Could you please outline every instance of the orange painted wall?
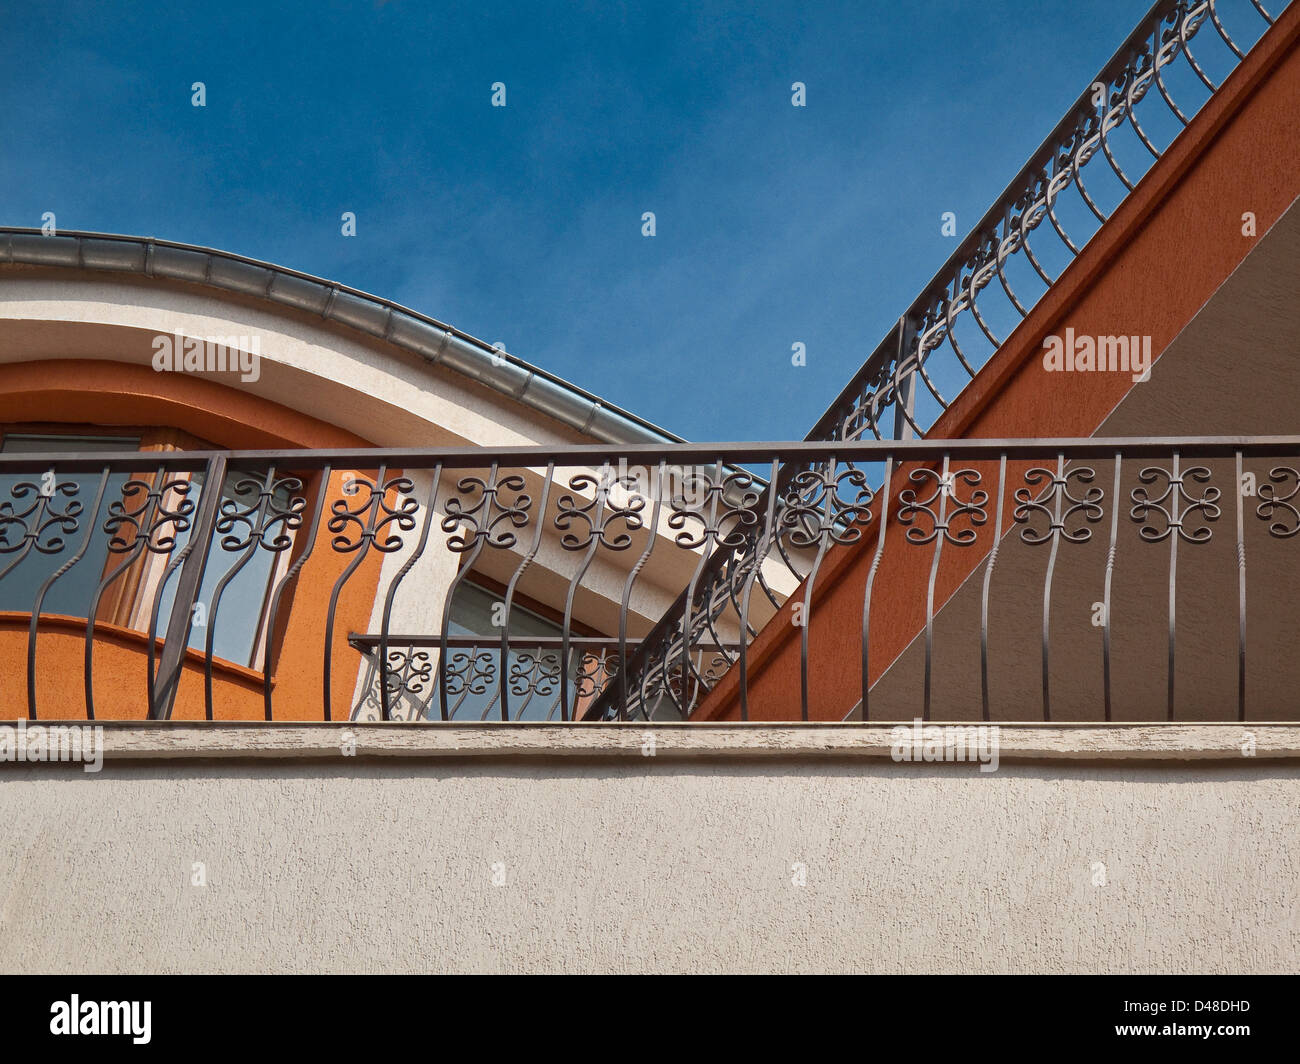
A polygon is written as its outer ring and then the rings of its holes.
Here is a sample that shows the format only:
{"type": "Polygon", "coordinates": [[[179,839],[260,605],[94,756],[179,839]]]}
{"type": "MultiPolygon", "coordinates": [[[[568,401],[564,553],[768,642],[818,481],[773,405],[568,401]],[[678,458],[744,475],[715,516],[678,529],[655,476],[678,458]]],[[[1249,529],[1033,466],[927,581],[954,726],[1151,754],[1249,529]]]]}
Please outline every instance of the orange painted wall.
{"type": "MultiPolygon", "coordinates": [[[[1266,231],[1300,194],[1300,5],[1291,6],[1036,307],[930,431],[931,438],[1085,437],[1092,434],[1134,384],[1127,374],[1046,373],[1041,366],[1042,339],[1072,326],[1079,335],[1150,335],[1157,357],[1246,256],[1254,242],[1241,234],[1243,212],[1255,212],[1258,234],[1266,231]]],[[[830,550],[817,580],[809,623],[810,717],[840,720],[861,698],[863,593],[877,542],[873,531],[859,543],[830,550]]],[[[869,676],[873,683],[924,627],[931,550],[901,542],[904,530],[891,520],[873,594],[869,676]]],[[[749,718],[786,721],[800,718],[800,629],[791,623],[791,609],[802,590],[761,631],[749,650],[749,718]]],[[[936,583],[936,610],[952,595],[992,547],[993,514],[972,547],[945,546],[936,583]]],[[[739,718],[738,669],[732,668],[696,712],[698,720],[739,718]]],[[[973,463],[990,493],[996,484],[997,463],[973,463]]],[[[1014,483],[1032,463],[1008,463],[1008,483],[1014,483]]],[[[892,500],[906,485],[906,469],[893,479],[892,500]]]]}
{"type": "MultiPolygon", "coordinates": [[[[0,422],[64,423],[75,425],[179,427],[224,449],[357,448],[373,445],[356,435],[270,401],[201,378],[153,372],[149,367],[91,360],[60,360],[0,366],[0,422]]],[[[342,471],[333,474],[313,552],[281,604],[281,614],[288,617],[275,661],[273,683],[274,719],[319,720],[323,715],[322,665],[326,611],[332,586],[354,556],[332,551],[327,523],[330,501],[342,498],[342,471]]],[[[37,706],[41,719],[81,719],[86,715],[83,673],[85,619],[42,616],[37,642],[37,706]]],[[[147,709],[147,643],[144,634],[99,622],[96,631],[93,677],[97,719],[142,719],[147,709]]],[[[332,706],[334,719],[347,719],[359,658],[346,642],[347,633],[367,627],[383,559],[372,553],[345,587],[337,610],[333,648],[332,706]]],[[[0,719],[27,716],[27,614],[0,614],[0,719]]],[[[226,662],[214,665],[214,718],[219,719],[263,719],[262,673],[226,662]]],[[[205,715],[202,655],[187,652],[173,719],[202,719],[205,715]]]]}

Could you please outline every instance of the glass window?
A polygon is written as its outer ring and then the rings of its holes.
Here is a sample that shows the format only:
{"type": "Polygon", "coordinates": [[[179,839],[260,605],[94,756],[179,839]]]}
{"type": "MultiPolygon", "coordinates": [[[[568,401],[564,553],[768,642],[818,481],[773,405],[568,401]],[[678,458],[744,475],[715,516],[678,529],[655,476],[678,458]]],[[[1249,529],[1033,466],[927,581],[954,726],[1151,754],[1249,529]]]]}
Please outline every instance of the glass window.
{"type": "MultiPolygon", "coordinates": [[[[110,503],[119,498],[129,475],[110,473],[98,513],[89,514],[100,485],[100,473],[57,474],[56,483],[74,485],[75,495],[57,491],[39,521],[45,530],[23,556],[24,538],[34,527],[43,479],[39,474],[0,475],[0,573],[22,557],[0,580],[0,610],[31,612],[37,595],[45,581],[85,548],[81,558],[51,584],[41,606],[42,612],[85,617],[108,558],[108,537],[101,531],[110,503]],[[60,527],[55,517],[80,510],[60,527]]],[[[139,437],[13,434],[4,436],[0,451],[12,454],[65,452],[88,453],[138,450],[139,437]]]]}
{"type": "MultiPolygon", "coordinates": [[[[457,589],[449,609],[448,636],[463,638],[461,644],[448,647],[448,706],[457,720],[499,719],[501,714],[499,683],[501,621],[505,598],[465,579],[457,589]],[[479,637],[469,646],[467,637],[479,637]]],[[[529,720],[562,719],[558,704],[561,694],[561,625],[521,606],[517,600],[512,603],[509,620],[510,649],[506,679],[510,719],[529,720]],[[554,641],[528,645],[530,636],[554,641]]],[[[578,652],[570,650],[570,659],[575,659],[578,652]]]]}
{"type": "MultiPolygon", "coordinates": [[[[38,474],[0,475],[0,573],[13,566],[0,580],[0,609],[30,613],[41,586],[82,551],[80,559],[51,582],[40,611],[86,617],[99,582],[123,559],[108,552],[109,537],[103,529],[110,505],[121,498],[129,473],[110,473],[97,514],[87,514],[100,487],[101,473],[57,474],[54,482],[74,485],[75,495],[58,492],[42,514],[39,508],[43,477],[38,474]],[[24,540],[35,520],[45,529],[24,556],[24,540]],[[59,514],[70,515],[62,528],[56,520],[59,514]]],[[[245,666],[260,667],[254,659],[260,644],[269,587],[287,551],[277,553],[258,547],[224,589],[215,620],[213,655],[245,666]]],[[[138,573],[124,572],[104,593],[110,599],[116,587],[131,588],[139,600],[127,603],[118,619],[144,632],[149,629],[157,583],[168,563],[188,544],[192,529],[177,533],[175,545],[167,556],[146,555],[136,561],[138,573]]],[[[0,447],[6,453],[85,453],[139,450],[140,438],[135,436],[8,434],[0,447]]],[[[213,597],[219,581],[239,564],[244,552],[223,550],[220,533],[214,533],[198,601],[205,605],[196,614],[188,645],[205,649],[213,597]]],[[[241,511],[257,504],[260,491],[245,484],[259,476],[232,471],[222,484],[222,499],[241,511]]],[[[162,588],[157,634],[164,636],[177,591],[179,565],[162,588]]],[[[191,477],[194,486],[187,497],[199,510],[204,478],[200,472],[191,477]]],[[[287,508],[290,493],[279,488],[272,504],[279,510],[287,508]]],[[[238,539],[248,535],[247,527],[236,525],[231,531],[238,539]]]]}
{"type": "MultiPolygon", "coordinates": [[[[260,642],[268,595],[277,565],[289,552],[274,552],[258,546],[224,588],[214,616],[213,611],[216,588],[225,575],[238,567],[247,549],[227,550],[222,547],[223,534],[214,530],[200,590],[196,600],[204,608],[196,611],[188,645],[201,650],[206,648],[209,625],[213,631],[213,652],[215,657],[260,669],[261,661],[254,661],[260,642]]],[[[258,503],[259,490],[250,488],[249,481],[264,482],[264,476],[235,471],[228,472],[223,483],[219,513],[228,501],[239,512],[258,503]]],[[[163,590],[159,615],[160,635],[170,615],[180,574],[179,565],[163,590]]],[[[291,493],[278,487],[270,505],[280,512],[286,511],[291,493]]],[[[197,512],[203,492],[204,474],[198,472],[192,477],[195,487],[190,494],[197,512]]],[[[227,534],[241,542],[250,535],[249,527],[236,523],[227,534]]],[[[176,552],[189,543],[190,530],[177,535],[176,552]]],[[[281,526],[276,526],[271,535],[293,534],[281,526]]],[[[249,519],[257,520],[255,511],[249,519]]]]}

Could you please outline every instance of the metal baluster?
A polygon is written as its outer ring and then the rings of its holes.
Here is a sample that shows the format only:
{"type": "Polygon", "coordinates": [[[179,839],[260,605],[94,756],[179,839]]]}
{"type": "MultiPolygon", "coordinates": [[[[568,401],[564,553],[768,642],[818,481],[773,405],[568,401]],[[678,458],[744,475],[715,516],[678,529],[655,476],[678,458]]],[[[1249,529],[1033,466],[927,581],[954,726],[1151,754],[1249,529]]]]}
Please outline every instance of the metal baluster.
{"type": "Polygon", "coordinates": [[[326,721],[332,720],[332,678],[333,636],[338,602],[343,588],[368,554],[377,524],[378,515],[386,489],[387,463],[382,463],[378,467],[376,481],[370,485],[370,498],[362,512],[368,514],[357,544],[351,546],[345,533],[349,520],[358,520],[360,515],[349,512],[345,500],[337,500],[332,507],[335,517],[331,518],[329,529],[335,533],[332,543],[333,550],[356,551],[354,558],[334,582],[327,610],[324,638],[322,682],[323,716],[326,721]]]}
{"type": "MultiPolygon", "coordinates": [[[[696,566],[686,591],[682,620],[682,645],[681,649],[683,702],[678,706],[684,720],[688,717],[693,707],[693,700],[688,694],[693,668],[690,658],[692,637],[692,608],[700,578],[708,562],[715,533],[719,497],[723,480],[723,458],[716,461],[715,480],[711,480],[708,487],[709,511],[701,534],[700,559],[696,566]]],[[[683,515],[688,514],[688,502],[683,491],[683,515]]],[[[665,684],[669,694],[673,697],[667,681],[667,661],[665,661],[665,684]]],[[[692,476],[698,478],[699,474],[692,472],[692,476]]]]}
{"type": "MultiPolygon", "coordinates": [[[[419,539],[414,550],[390,583],[386,596],[382,615],[379,648],[379,671],[381,702],[381,720],[391,721],[391,702],[388,679],[388,655],[391,614],[397,590],[407,575],[422,556],[426,548],[430,527],[434,520],[436,504],[442,471],[442,463],[438,462],[433,473],[419,539]]],[[[413,653],[413,649],[408,647],[408,654],[413,653]]]]}
{"type": "Polygon", "coordinates": [[[1181,491],[1180,464],[1180,453],[1175,449],[1172,457],[1171,512],[1174,518],[1169,539],[1171,543],[1169,566],[1168,593],[1168,632],[1167,689],[1168,693],[1167,718],[1171,723],[1175,718],[1176,607],[1176,578],[1178,541],[1180,537],[1181,515],[1179,508],[1181,491]]]}
{"type": "Polygon", "coordinates": [[[830,455],[826,464],[823,511],[818,537],[818,547],[811,570],[804,582],[804,597],[801,630],[801,716],[806,722],[809,718],[809,650],[812,602],[816,579],[829,545],[834,518],[834,504],[836,493],[836,455],[830,455]]]}
{"type": "Polygon", "coordinates": [[[174,704],[193,619],[193,608],[201,588],[226,472],[226,457],[219,455],[208,460],[194,527],[186,548],[158,670],[156,682],[150,693],[151,719],[170,719],[174,704]]]}
{"type": "Polygon", "coordinates": [[[86,527],[80,546],[75,555],[64,563],[42,583],[36,594],[29,623],[27,658],[27,679],[28,715],[31,720],[37,720],[36,683],[36,651],[38,624],[44,599],[54,583],[81,561],[87,550],[96,529],[98,515],[105,495],[111,469],[106,465],[102,470],[94,504],[86,516],[86,527]]]}
{"type": "Polygon", "coordinates": [[[1041,652],[1043,715],[1044,721],[1050,721],[1050,616],[1051,594],[1054,573],[1061,538],[1063,497],[1065,493],[1064,472],[1064,453],[1059,453],[1055,481],[1052,485],[1054,508],[1051,529],[1051,544],[1044,582],[1042,614],[1042,643],[1041,652]]]}
{"type": "Polygon", "coordinates": [[[280,602],[285,589],[291,583],[295,581],[313,552],[333,467],[327,463],[319,474],[319,484],[311,522],[304,539],[304,548],[297,559],[293,561],[273,592],[269,608],[266,614],[265,642],[263,658],[263,696],[265,721],[273,720],[272,677],[272,659],[280,602]]]}
{"type": "MultiPolygon", "coordinates": [[[[204,664],[205,702],[205,715],[207,720],[213,720],[213,662],[217,616],[225,589],[245,566],[259,548],[275,486],[275,465],[270,465],[261,491],[255,521],[249,530],[249,541],[238,561],[225,572],[213,591],[211,606],[207,613],[204,664]]],[[[256,484],[251,481],[242,481],[236,485],[236,495],[241,487],[256,484]]],[[[222,549],[227,549],[227,540],[237,543],[234,537],[228,536],[222,539],[222,549]]]]}
{"type": "Polygon", "coordinates": [[[1002,536],[1007,455],[1004,451],[999,457],[999,465],[994,536],[984,576],[981,599],[981,629],[980,633],[981,661],[982,720],[990,721],[988,653],[988,614],[992,575],[997,559],[1002,536]]]}
{"type": "MultiPolygon", "coordinates": [[[[657,476],[654,483],[646,486],[653,492],[654,500],[646,547],[625,580],[619,615],[619,672],[618,676],[620,697],[618,715],[619,721],[626,721],[629,705],[627,675],[630,668],[627,647],[627,624],[632,588],[639,574],[648,562],[658,537],[658,528],[662,505],[665,481],[666,463],[662,459],[658,465],[657,476]]],[[[644,696],[645,675],[646,669],[642,667],[641,674],[642,695],[644,696]]],[[[646,466],[647,477],[651,477],[651,469],[646,466]]],[[[644,713],[644,701],[642,707],[644,713]]]]}
{"type": "Polygon", "coordinates": [[[1114,459],[1114,470],[1111,532],[1106,564],[1103,600],[1103,651],[1104,719],[1110,723],[1113,714],[1111,658],[1112,626],[1112,582],[1117,552],[1121,481],[1122,453],[1116,452],[1114,459]]]}
{"type": "MultiPolygon", "coordinates": [[[[1032,202],[1027,204],[1021,213],[1019,230],[1020,244],[1031,266],[1049,291],[1054,282],[1042,268],[1033,252],[1029,242],[1029,221],[1033,206],[1032,202]]],[[[1043,181],[1044,195],[1046,194],[1046,180],[1043,181]]]]}
{"type": "MultiPolygon", "coordinates": [[[[584,578],[603,538],[604,514],[610,488],[609,480],[610,470],[609,462],[604,462],[596,489],[594,522],[589,525],[588,533],[589,539],[585,552],[568,586],[563,615],[561,661],[561,719],[568,721],[570,710],[570,681],[571,663],[570,646],[573,605],[577,589],[584,578]]],[[[581,476],[577,478],[578,487],[574,487],[575,481],[570,481],[571,490],[577,491],[587,480],[581,476]]],[[[576,716],[576,700],[572,708],[576,716]]]]}
{"type": "Polygon", "coordinates": [[[746,576],[743,589],[741,615],[739,619],[740,640],[738,657],[740,713],[742,721],[748,721],[748,693],[747,648],[749,641],[749,616],[752,588],[770,549],[771,541],[776,522],[777,484],[779,472],[779,459],[774,458],[771,463],[768,482],[766,519],[761,536],[756,540],[753,566],[746,576]]]}
{"type": "Polygon", "coordinates": [[[536,523],[533,540],[530,547],[514,571],[508,583],[505,596],[501,636],[499,666],[499,686],[501,705],[501,716],[503,720],[509,720],[509,710],[507,680],[509,669],[509,623],[515,592],[519,579],[534,560],[540,548],[555,467],[554,461],[548,463],[544,477],[542,494],[536,514],[536,523]]]}
{"type": "MultiPolygon", "coordinates": [[[[916,365],[909,368],[905,376],[902,375],[912,344],[916,340],[915,332],[908,317],[904,315],[899,318],[897,325],[897,342],[893,375],[895,402],[895,417],[893,435],[894,439],[908,439],[924,434],[914,418],[916,365]]],[[[920,360],[920,353],[918,348],[917,366],[920,360]]]]}
{"type": "MultiPolygon", "coordinates": [[[[441,633],[439,647],[438,692],[441,720],[450,720],[447,698],[448,644],[451,606],[456,592],[481,554],[485,539],[491,535],[492,515],[498,476],[498,462],[492,461],[487,481],[465,476],[457,483],[457,490],[467,492],[477,485],[481,488],[483,497],[480,503],[465,512],[459,505],[450,506],[443,522],[443,530],[450,532],[460,523],[475,523],[472,546],[463,543],[458,547],[453,536],[449,544],[453,550],[458,549],[468,551],[456,574],[450,582],[444,597],[441,620],[441,633]],[[484,509],[481,525],[474,516],[480,506],[484,509]]],[[[471,680],[476,666],[478,649],[474,647],[474,660],[470,662],[471,680]]],[[[457,705],[457,710],[464,699],[463,694],[457,705]]]]}
{"type": "Polygon", "coordinates": [[[869,719],[870,679],[869,659],[870,655],[870,610],[874,583],[884,550],[889,514],[889,502],[892,491],[894,457],[892,453],[886,457],[882,485],[882,499],[877,538],[877,547],[868,572],[864,593],[862,616],[862,653],[861,672],[862,694],[862,722],[866,723],[869,719]]]}
{"type": "Polygon", "coordinates": [[[1100,117],[1100,123],[1099,136],[1103,154],[1113,170],[1130,193],[1136,187],[1117,162],[1111,152],[1106,134],[1109,128],[1118,129],[1120,124],[1109,126],[1109,119],[1116,109],[1107,106],[1109,102],[1109,93],[1107,93],[1105,102],[1103,104],[1103,113],[1100,117]]]}
{"type": "Polygon", "coordinates": [[[1236,549],[1238,569],[1239,628],[1238,679],[1238,719],[1244,722],[1246,718],[1246,563],[1246,554],[1244,538],[1243,465],[1243,452],[1239,449],[1235,452],[1236,502],[1236,549]]]}
{"type": "Polygon", "coordinates": [[[1208,3],[1203,2],[1196,8],[1188,11],[1179,26],[1179,36],[1183,53],[1197,76],[1208,89],[1212,95],[1218,90],[1218,85],[1211,79],[1205,73],[1191,51],[1188,43],[1189,39],[1187,28],[1194,15],[1208,7],[1208,3]]]}
{"type": "MultiPolygon", "coordinates": [[[[997,245],[995,259],[997,275],[1003,288],[1012,304],[1022,318],[1028,316],[1029,311],[1019,300],[1006,279],[1003,267],[1004,259],[1002,248],[1005,242],[1004,238],[996,238],[997,245]]],[[[1011,224],[1010,219],[1012,207],[1008,205],[1004,210],[1002,229],[1003,237],[1009,239],[1011,235],[1011,224]]],[[[1007,257],[1014,253],[1014,247],[1008,253],[1007,257]]]]}
{"type": "Polygon", "coordinates": [[[1158,26],[1153,39],[1154,58],[1153,63],[1155,81],[1159,92],[1171,111],[1184,127],[1188,125],[1190,120],[1177,105],[1169,94],[1161,74],[1163,68],[1172,64],[1178,53],[1177,40],[1160,43],[1158,26]],[[1168,48],[1169,56],[1168,61],[1163,60],[1168,48]]]}
{"type": "Polygon", "coordinates": [[[955,494],[955,487],[950,489],[949,473],[950,468],[949,455],[945,451],[942,464],[942,478],[939,489],[939,518],[934,539],[935,545],[927,589],[925,643],[925,662],[923,704],[923,719],[928,721],[930,717],[931,703],[934,615],[934,604],[937,575],[940,563],[943,543],[946,537],[947,501],[950,490],[955,494]]]}

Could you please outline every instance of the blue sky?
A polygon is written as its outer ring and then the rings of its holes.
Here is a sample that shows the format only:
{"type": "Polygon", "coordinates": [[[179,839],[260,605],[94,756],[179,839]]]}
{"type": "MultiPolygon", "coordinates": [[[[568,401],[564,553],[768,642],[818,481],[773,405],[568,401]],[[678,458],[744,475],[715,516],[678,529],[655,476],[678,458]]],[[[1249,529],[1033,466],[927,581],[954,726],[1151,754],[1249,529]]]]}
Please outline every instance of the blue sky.
{"type": "Polygon", "coordinates": [[[9,9],[0,43],[0,216],[4,224],[40,226],[42,212],[55,211],[59,227],[146,235],[218,247],[338,280],[436,316],[694,440],[800,439],[955,246],[940,233],[942,212],[954,211],[963,237],[1147,9],[1146,0],[957,0],[899,3],[415,3],[67,3],[55,1],[9,9]],[[807,107],[791,106],[792,82],[807,84],[807,107]],[[191,107],[192,82],[206,83],[206,108],[191,107]],[[342,212],[356,212],[357,236],[341,236],[342,212]],[[807,366],[791,366],[791,343],[806,344],[807,366]],[[507,107],[491,107],[492,83],[505,83],[507,107]],[[656,213],[656,236],[641,236],[643,211],[656,213]]]}

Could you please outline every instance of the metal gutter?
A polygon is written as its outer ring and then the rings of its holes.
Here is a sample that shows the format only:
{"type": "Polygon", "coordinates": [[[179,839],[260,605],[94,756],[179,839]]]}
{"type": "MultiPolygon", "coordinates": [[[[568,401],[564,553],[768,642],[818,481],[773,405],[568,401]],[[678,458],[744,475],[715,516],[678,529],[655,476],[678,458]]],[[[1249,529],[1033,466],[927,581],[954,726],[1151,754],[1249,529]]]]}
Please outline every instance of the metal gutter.
{"type": "Polygon", "coordinates": [[[683,443],[683,439],[556,376],[442,322],[394,302],[329,280],[255,259],[210,248],[152,238],[68,230],[48,237],[36,228],[0,227],[0,263],[124,273],[214,287],[311,313],[419,354],[433,365],[442,365],[601,442],[623,444],[683,443]]]}

